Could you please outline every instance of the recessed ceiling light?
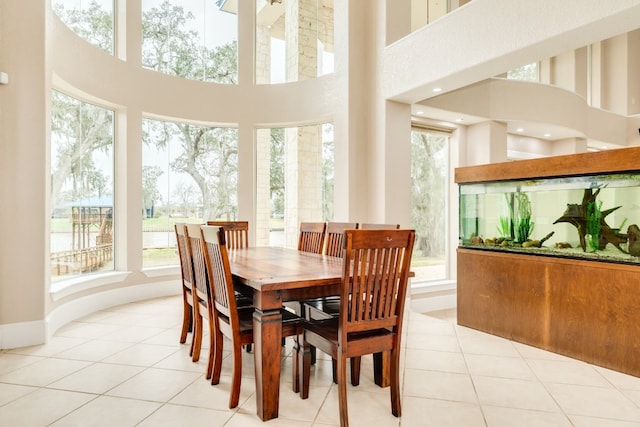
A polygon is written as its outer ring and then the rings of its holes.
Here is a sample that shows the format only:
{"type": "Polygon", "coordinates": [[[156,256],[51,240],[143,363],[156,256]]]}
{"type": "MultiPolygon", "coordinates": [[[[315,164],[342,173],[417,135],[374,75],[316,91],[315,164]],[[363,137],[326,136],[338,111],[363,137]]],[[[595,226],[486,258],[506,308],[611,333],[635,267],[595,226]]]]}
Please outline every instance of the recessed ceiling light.
{"type": "Polygon", "coordinates": [[[424,113],[424,111],[420,110],[415,113],[418,115],[423,115],[424,113]]]}
{"type": "Polygon", "coordinates": [[[458,118],[457,117],[456,122],[462,122],[465,120],[462,118],[458,118]]]}
{"type": "Polygon", "coordinates": [[[602,148],[602,149],[606,149],[604,150],[608,149],[608,146],[607,145],[603,145],[602,148]]]}
{"type": "Polygon", "coordinates": [[[552,135],[550,133],[546,133],[545,132],[544,137],[549,137],[552,135]]]}
{"type": "Polygon", "coordinates": [[[441,92],[442,90],[442,88],[440,87],[436,87],[431,90],[435,93],[441,92]]]}
{"type": "Polygon", "coordinates": [[[517,128],[516,131],[518,132],[522,132],[525,130],[522,128],[517,128]]]}

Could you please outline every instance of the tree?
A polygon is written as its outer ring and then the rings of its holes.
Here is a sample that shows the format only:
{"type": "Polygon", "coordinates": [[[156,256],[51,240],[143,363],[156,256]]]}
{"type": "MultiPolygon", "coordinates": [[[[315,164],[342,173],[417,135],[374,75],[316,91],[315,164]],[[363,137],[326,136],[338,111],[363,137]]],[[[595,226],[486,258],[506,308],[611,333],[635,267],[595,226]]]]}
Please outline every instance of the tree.
{"type": "MultiPolygon", "coordinates": [[[[153,8],[144,12],[142,25],[143,39],[143,65],[157,71],[175,75],[185,78],[231,84],[237,83],[237,42],[211,49],[201,46],[198,31],[187,29],[195,15],[185,11],[183,7],[165,0],[158,8],[153,8]]],[[[235,190],[237,186],[237,131],[233,129],[210,128],[184,123],[155,122],[156,129],[143,137],[145,143],[154,145],[161,149],[178,140],[184,154],[170,164],[173,171],[190,175],[201,192],[205,215],[215,217],[219,215],[233,216],[236,209],[235,190]]],[[[89,117],[83,122],[69,114],[69,108],[59,102],[53,104],[52,114],[57,127],[80,128],[84,134],[82,139],[71,141],[58,153],[58,166],[54,172],[52,194],[58,194],[63,182],[55,176],[66,176],[71,169],[81,165],[91,165],[86,161],[78,163],[80,158],[86,160],[86,153],[112,144],[112,137],[108,140],[103,137],[107,129],[113,129],[113,118],[107,123],[107,116],[94,113],[93,119],[89,117]]],[[[60,3],[53,6],[61,18],[82,37],[105,49],[113,44],[113,14],[102,9],[96,1],[92,0],[88,8],[81,10],[67,10],[60,3]]],[[[153,196],[145,193],[145,207],[153,196]]],[[[143,182],[143,189],[148,189],[147,183],[143,182]]]]}
{"type": "Polygon", "coordinates": [[[54,91],[52,95],[52,151],[56,157],[55,167],[52,168],[51,190],[52,208],[64,200],[70,201],[76,199],[102,195],[110,193],[107,189],[108,179],[101,170],[96,167],[93,156],[100,151],[110,156],[113,142],[113,112],[105,109],[81,102],[58,92],[54,91]]]}
{"type": "Polygon", "coordinates": [[[94,0],[91,0],[87,8],[81,9],[66,9],[62,0],[53,1],[53,9],[63,22],[81,37],[89,42],[110,53],[113,53],[114,28],[113,21],[113,13],[105,10],[94,0]]]}
{"type": "Polygon", "coordinates": [[[447,162],[445,157],[447,138],[422,132],[412,132],[411,144],[412,172],[412,197],[411,222],[416,231],[416,249],[421,251],[422,255],[428,257],[440,257],[444,255],[445,230],[445,211],[446,168],[447,162]]]}
{"type": "MultiPolygon", "coordinates": [[[[205,219],[223,217],[235,219],[237,178],[237,130],[229,128],[218,128],[199,126],[182,122],[153,122],[154,129],[145,136],[144,142],[164,150],[169,144],[180,144],[181,154],[171,164],[172,171],[189,174],[200,191],[203,205],[203,214],[205,219]]],[[[237,80],[237,43],[233,42],[215,49],[209,49],[198,44],[199,36],[197,31],[187,29],[189,22],[194,19],[193,13],[185,12],[183,7],[165,0],[159,8],[153,8],[143,13],[143,64],[157,71],[191,79],[213,81],[220,83],[234,84],[237,80]]]]}
{"type": "Polygon", "coordinates": [[[159,166],[143,166],[142,171],[142,176],[143,182],[142,186],[143,200],[143,207],[146,213],[146,217],[153,217],[153,212],[156,202],[162,201],[162,196],[157,186],[158,179],[164,172],[159,166]]]}

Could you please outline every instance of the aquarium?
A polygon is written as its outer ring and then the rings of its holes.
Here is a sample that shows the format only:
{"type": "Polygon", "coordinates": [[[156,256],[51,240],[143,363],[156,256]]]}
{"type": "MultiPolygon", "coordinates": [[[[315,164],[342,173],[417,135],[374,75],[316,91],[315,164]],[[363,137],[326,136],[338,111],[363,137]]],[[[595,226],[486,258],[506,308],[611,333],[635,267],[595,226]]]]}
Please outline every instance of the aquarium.
{"type": "Polygon", "coordinates": [[[464,183],[459,184],[460,209],[459,214],[459,247],[487,250],[517,252],[532,254],[638,264],[640,259],[640,172],[533,179],[464,183]]]}

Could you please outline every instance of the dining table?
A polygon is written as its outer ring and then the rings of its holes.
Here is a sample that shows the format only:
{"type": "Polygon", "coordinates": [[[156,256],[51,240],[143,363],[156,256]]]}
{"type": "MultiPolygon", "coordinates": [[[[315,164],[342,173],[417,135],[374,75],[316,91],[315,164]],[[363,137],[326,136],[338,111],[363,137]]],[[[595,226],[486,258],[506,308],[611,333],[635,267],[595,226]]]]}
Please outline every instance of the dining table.
{"type": "MultiPolygon", "coordinates": [[[[282,313],[283,303],[290,301],[301,301],[312,298],[339,295],[343,272],[343,258],[312,253],[281,247],[249,247],[229,251],[229,260],[235,289],[241,293],[251,297],[255,309],[253,315],[256,397],[257,414],[264,422],[278,417],[282,337],[282,313]]],[[[375,354],[374,359],[374,382],[382,388],[390,385],[390,363],[388,354],[375,354]]]]}
{"type": "Polygon", "coordinates": [[[339,294],[342,277],[342,258],[315,254],[282,247],[250,247],[229,251],[229,262],[236,290],[252,297],[255,310],[253,316],[256,396],[257,415],[264,421],[278,417],[282,334],[282,317],[281,310],[285,301],[301,301],[305,299],[339,294]]]}

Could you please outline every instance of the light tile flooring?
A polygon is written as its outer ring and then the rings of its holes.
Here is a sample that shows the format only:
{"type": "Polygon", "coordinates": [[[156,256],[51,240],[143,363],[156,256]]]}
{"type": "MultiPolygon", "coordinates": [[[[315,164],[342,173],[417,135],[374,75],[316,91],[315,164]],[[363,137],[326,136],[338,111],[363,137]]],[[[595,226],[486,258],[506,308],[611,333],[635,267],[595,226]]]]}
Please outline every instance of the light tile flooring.
{"type": "MultiPolygon", "coordinates": [[[[180,296],[129,304],[95,313],[65,326],[45,345],[0,352],[0,426],[262,426],[334,426],[339,424],[336,387],[330,380],[330,360],[324,358],[313,368],[310,399],[302,401],[291,389],[291,342],[283,350],[283,374],[281,379],[280,418],[262,423],[255,414],[254,370],[252,354],[244,353],[243,378],[240,405],[234,411],[227,408],[231,364],[226,357],[221,384],[212,387],[204,377],[207,355],[206,350],[198,363],[190,362],[188,345],[178,343],[181,308],[180,296]]],[[[353,426],[515,427],[530,426],[619,427],[640,426],[640,379],[455,325],[449,316],[444,320],[410,312],[406,323],[402,369],[402,418],[391,415],[388,390],[373,386],[370,358],[363,360],[361,386],[348,388],[350,421],[353,426]]]]}

